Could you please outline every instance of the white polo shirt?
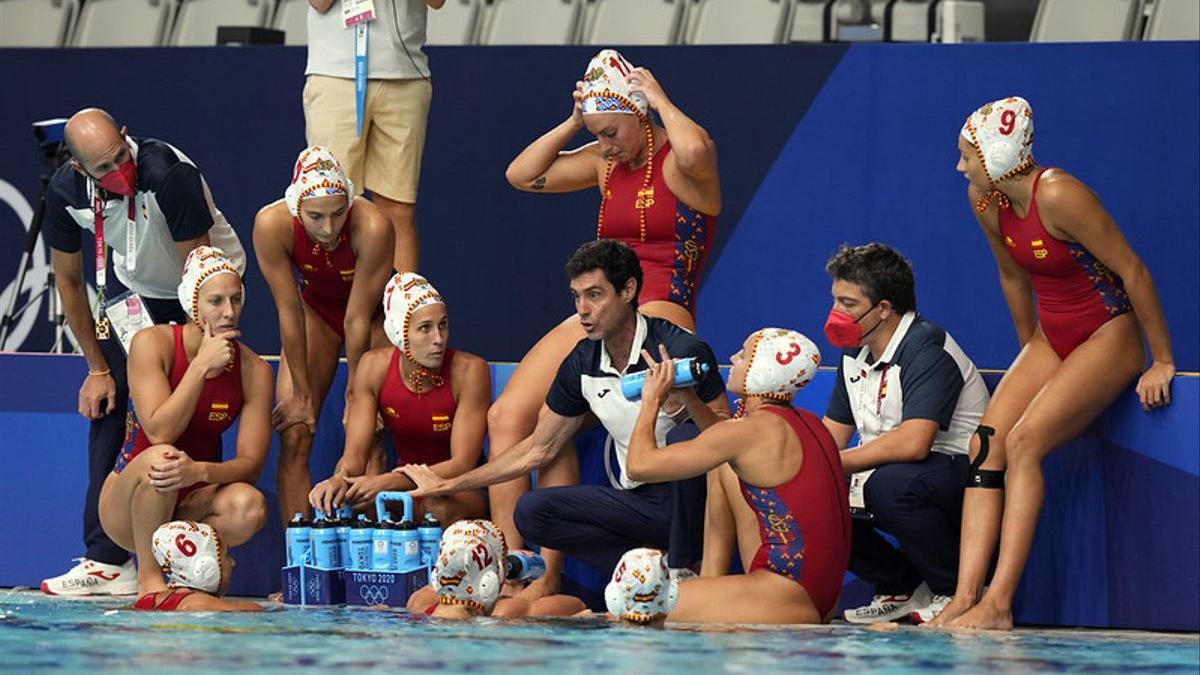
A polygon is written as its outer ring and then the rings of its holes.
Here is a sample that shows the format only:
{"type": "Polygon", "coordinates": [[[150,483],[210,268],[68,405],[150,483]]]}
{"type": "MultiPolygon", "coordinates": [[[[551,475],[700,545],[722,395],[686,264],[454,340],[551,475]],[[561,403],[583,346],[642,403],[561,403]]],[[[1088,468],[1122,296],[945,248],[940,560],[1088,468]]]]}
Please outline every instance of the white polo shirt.
{"type": "MultiPolygon", "coordinates": [[[[616,371],[602,341],[581,340],[561,364],[546,401],[551,411],[567,417],[574,417],[593,412],[611,436],[611,446],[606,444],[605,461],[611,486],[620,489],[634,489],[642,484],[627,477],[625,470],[629,442],[642,404],[640,400],[631,402],[625,399],[620,390],[619,380],[622,375],[646,370],[648,366],[640,354],[643,349],[652,354],[658,354],[658,345],[665,345],[672,358],[694,357],[710,366],[696,387],[699,398],[707,403],[724,394],[725,389],[711,348],[691,333],[663,319],[644,317],[640,312],[625,371],[616,371]],[[610,459],[614,454],[617,467],[613,468],[610,459]]],[[[676,425],[676,421],[660,411],[655,424],[656,443],[660,448],[666,444],[666,435],[676,425]]]]}
{"type": "Polygon", "coordinates": [[[932,446],[933,451],[953,455],[968,453],[969,443],[990,400],[990,396],[983,381],[973,363],[944,329],[912,311],[904,315],[880,358],[873,361],[866,346],[844,350],[838,370],[838,381],[832,393],[826,416],[839,423],[855,426],[863,444],[895,429],[907,419],[929,419],[937,422],[939,429],[932,446]]]}

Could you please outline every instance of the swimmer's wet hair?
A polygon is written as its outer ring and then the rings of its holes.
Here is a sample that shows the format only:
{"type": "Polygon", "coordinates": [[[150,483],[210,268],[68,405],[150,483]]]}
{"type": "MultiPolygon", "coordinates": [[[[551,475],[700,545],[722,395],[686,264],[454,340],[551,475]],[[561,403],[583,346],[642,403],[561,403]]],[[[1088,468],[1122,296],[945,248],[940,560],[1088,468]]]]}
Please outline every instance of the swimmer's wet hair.
{"type": "Polygon", "coordinates": [[[631,278],[636,280],[635,292],[631,304],[636,309],[638,305],[638,299],[643,283],[643,272],[636,254],[629,246],[616,240],[608,239],[602,239],[582,244],[567,261],[565,268],[568,278],[572,280],[588,272],[598,269],[602,271],[607,279],[618,293],[631,278]]]}
{"type": "Polygon", "coordinates": [[[843,244],[827,262],[826,271],[830,278],[858,284],[874,305],[886,299],[898,313],[902,314],[916,309],[915,284],[914,275],[911,265],[900,252],[884,244],[872,243],[853,247],[843,244]]]}

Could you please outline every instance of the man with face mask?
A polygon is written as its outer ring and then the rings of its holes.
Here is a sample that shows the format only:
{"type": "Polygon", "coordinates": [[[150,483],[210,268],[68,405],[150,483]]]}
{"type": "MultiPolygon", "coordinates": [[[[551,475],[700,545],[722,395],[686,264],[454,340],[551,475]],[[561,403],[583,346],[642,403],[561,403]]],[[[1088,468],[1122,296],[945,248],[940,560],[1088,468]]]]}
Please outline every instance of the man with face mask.
{"type": "Polygon", "coordinates": [[[105,289],[110,248],[115,276],[133,295],[119,299],[121,313],[134,321],[147,315],[152,323],[188,322],[175,295],[187,253],[200,244],[220,247],[241,273],[245,268],[245,254],[236,234],[214,203],[208,187],[196,166],[180,151],[161,140],[131,137],[104,110],[88,108],[70,117],[64,135],[72,156],[52,177],[47,194],[43,234],[51,248],[52,265],[67,321],[86,360],[88,372],[79,391],[78,412],[92,422],[89,434],[89,485],[84,508],[85,557],[67,573],[42,581],[43,592],[64,595],[135,593],[138,583],[128,553],[109,539],[100,525],[97,502],[102,484],[113,467],[125,434],[128,393],[125,352],[116,335],[126,329],[111,324],[103,305],[115,294],[105,289]],[[96,271],[97,301],[90,304],[83,269],[86,264],[96,271]]]}
{"type": "Polygon", "coordinates": [[[967,474],[969,441],[989,401],[989,394],[973,363],[945,330],[917,313],[913,272],[906,258],[886,245],[875,243],[854,247],[842,246],[827,263],[826,270],[832,279],[833,308],[824,327],[830,344],[843,348],[835,387],[823,421],[840,447],[843,469],[851,481],[851,507],[855,514],[849,570],[876,586],[872,603],[845,612],[845,620],[857,624],[906,619],[922,622],[932,619],[949,601],[956,586],[962,499],[967,474]],[[882,529],[900,542],[898,550],[880,535],[882,529]],[[846,449],[857,430],[859,445],[846,449]]]}

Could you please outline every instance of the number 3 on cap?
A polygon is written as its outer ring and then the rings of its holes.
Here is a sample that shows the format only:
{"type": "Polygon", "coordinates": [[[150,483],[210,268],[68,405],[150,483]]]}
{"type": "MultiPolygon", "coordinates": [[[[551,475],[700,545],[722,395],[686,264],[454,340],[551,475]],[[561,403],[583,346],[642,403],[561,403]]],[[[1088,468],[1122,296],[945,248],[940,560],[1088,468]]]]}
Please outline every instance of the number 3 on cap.
{"type": "Polygon", "coordinates": [[[781,365],[788,365],[793,361],[795,357],[801,354],[802,349],[796,342],[790,343],[790,348],[787,354],[778,351],[775,356],[776,361],[781,365]]]}
{"type": "Polygon", "coordinates": [[[188,539],[186,535],[181,533],[175,538],[175,543],[180,552],[186,556],[191,557],[195,555],[197,550],[196,544],[192,541],[188,539]]]}

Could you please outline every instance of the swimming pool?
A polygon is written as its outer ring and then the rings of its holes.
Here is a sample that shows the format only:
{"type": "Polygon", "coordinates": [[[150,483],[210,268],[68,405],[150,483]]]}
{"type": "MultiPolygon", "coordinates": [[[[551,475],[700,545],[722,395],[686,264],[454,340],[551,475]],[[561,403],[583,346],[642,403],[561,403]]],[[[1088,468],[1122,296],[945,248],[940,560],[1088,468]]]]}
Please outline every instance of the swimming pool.
{"type": "Polygon", "coordinates": [[[667,674],[805,672],[1052,671],[1194,673],[1200,670],[1200,636],[1111,631],[1019,630],[1009,634],[937,634],[908,627],[884,634],[844,625],[782,630],[726,627],[705,629],[643,630],[620,627],[599,621],[565,620],[531,623],[485,620],[469,623],[435,621],[392,612],[343,609],[290,609],[253,615],[142,613],[123,610],[128,600],[81,601],[50,598],[31,591],[0,591],[0,672],[21,673],[51,669],[63,672],[98,672],[108,670],[167,672],[255,671],[396,672],[644,673],[667,674]]]}

